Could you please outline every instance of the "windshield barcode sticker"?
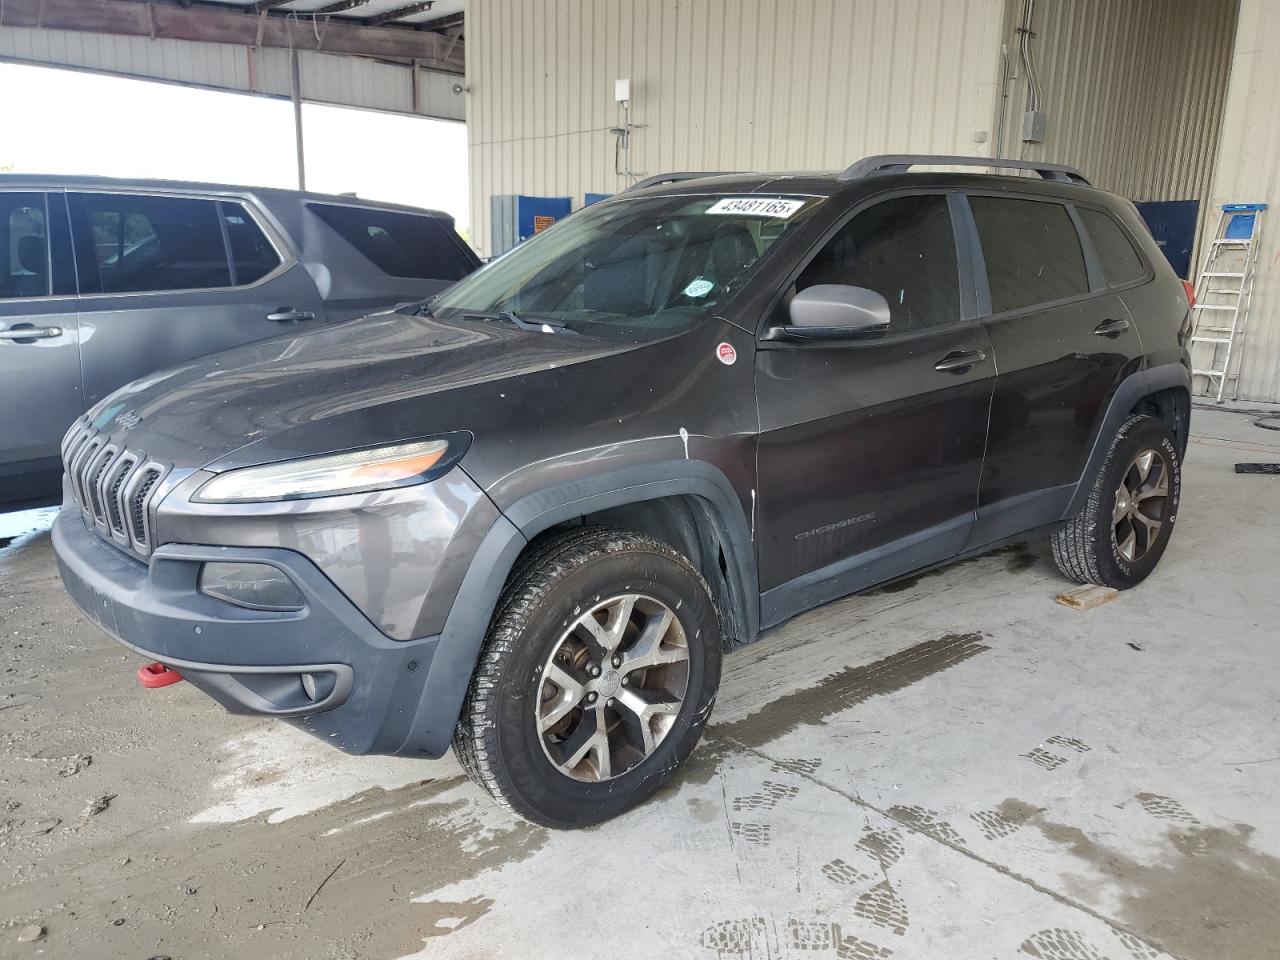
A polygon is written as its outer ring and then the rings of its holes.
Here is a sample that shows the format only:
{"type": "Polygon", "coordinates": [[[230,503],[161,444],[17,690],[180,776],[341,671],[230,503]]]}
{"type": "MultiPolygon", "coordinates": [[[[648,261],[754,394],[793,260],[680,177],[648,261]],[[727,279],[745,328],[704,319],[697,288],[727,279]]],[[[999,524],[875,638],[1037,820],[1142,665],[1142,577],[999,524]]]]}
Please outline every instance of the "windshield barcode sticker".
{"type": "Polygon", "coordinates": [[[805,204],[804,200],[787,199],[776,197],[740,197],[721,199],[707,210],[707,214],[726,214],[767,217],[781,219],[787,219],[805,204]]]}

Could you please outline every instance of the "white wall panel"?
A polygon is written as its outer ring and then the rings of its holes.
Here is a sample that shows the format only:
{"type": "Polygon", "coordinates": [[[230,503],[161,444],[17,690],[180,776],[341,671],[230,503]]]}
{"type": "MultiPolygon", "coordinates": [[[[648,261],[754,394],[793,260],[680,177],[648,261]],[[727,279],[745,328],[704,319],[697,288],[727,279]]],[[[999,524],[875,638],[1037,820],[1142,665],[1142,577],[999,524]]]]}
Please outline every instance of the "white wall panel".
{"type": "Polygon", "coordinates": [[[472,0],[467,11],[468,117],[473,191],[472,238],[487,253],[490,242],[489,196],[506,193],[572,196],[576,207],[586,192],[614,193],[627,183],[614,169],[614,137],[608,129],[621,123],[622,113],[613,100],[614,79],[632,79],[634,123],[632,170],[640,176],[678,169],[837,169],[866,154],[881,152],[989,153],[1004,0],[588,0],[472,0]],[[974,142],[978,130],[987,133],[986,143],[974,142]]]}
{"type": "MultiPolygon", "coordinates": [[[[290,96],[289,51],[275,48],[254,49],[233,45],[5,26],[0,28],[0,59],[44,65],[69,67],[138,78],[175,82],[228,91],[282,97],[290,96]]],[[[300,74],[305,101],[459,120],[464,119],[465,99],[451,91],[459,77],[427,70],[418,70],[418,99],[414,110],[413,72],[407,65],[304,51],[300,53],[300,74]]]]}
{"type": "Polygon", "coordinates": [[[1265,216],[1253,300],[1245,333],[1238,391],[1240,399],[1280,401],[1280,109],[1280,5],[1271,0],[1242,0],[1211,200],[1214,212],[1224,202],[1267,202],[1272,206],[1265,216]]]}

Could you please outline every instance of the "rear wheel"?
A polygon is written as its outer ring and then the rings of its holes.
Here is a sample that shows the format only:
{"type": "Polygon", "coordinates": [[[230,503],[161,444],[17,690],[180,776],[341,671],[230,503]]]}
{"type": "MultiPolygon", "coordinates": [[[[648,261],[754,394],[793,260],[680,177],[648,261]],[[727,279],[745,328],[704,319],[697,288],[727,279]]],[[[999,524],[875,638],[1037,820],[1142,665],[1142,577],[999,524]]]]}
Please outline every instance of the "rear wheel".
{"type": "Polygon", "coordinates": [[[720,626],[706,583],[688,561],[671,548],[639,534],[589,529],[562,535],[538,547],[531,562],[519,565],[500,602],[473,679],[454,740],[455,751],[468,775],[502,804],[534,822],[553,827],[582,827],[616,816],[645,799],[666,782],[696,744],[713,703],[720,672],[720,626]]]}
{"type": "Polygon", "coordinates": [[[1181,483],[1181,460],[1175,438],[1166,424],[1151,417],[1131,416],[1117,432],[1083,510],[1052,537],[1053,556],[1058,567],[1068,577],[1082,583],[1092,583],[1124,590],[1136,585],[1151,573],[1167,546],[1177,515],[1181,483]]]}

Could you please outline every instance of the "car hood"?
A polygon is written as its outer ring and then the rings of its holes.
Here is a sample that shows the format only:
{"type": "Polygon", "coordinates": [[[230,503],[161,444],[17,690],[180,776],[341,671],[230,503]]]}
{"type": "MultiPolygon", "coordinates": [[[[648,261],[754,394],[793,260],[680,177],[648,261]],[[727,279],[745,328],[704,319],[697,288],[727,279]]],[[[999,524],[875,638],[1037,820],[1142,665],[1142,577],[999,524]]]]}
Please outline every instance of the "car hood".
{"type": "Polygon", "coordinates": [[[385,313],[231,349],[139,380],[113,393],[90,412],[92,424],[132,450],[179,467],[221,469],[423,437],[439,432],[474,429],[489,419],[484,410],[500,400],[504,417],[520,413],[520,399],[540,375],[555,372],[559,379],[574,368],[636,349],[636,344],[576,335],[529,331],[498,321],[449,321],[385,313]]]}

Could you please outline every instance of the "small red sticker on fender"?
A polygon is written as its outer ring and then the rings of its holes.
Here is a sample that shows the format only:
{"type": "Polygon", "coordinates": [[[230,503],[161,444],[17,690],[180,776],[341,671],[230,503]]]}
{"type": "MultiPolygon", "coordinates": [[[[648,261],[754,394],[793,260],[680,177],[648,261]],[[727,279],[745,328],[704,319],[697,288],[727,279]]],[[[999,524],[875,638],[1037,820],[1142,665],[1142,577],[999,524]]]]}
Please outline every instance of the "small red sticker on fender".
{"type": "Polygon", "coordinates": [[[737,357],[736,349],[730,344],[726,342],[721,342],[716,348],[718,360],[727,365],[735,364],[737,357]]]}

